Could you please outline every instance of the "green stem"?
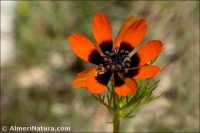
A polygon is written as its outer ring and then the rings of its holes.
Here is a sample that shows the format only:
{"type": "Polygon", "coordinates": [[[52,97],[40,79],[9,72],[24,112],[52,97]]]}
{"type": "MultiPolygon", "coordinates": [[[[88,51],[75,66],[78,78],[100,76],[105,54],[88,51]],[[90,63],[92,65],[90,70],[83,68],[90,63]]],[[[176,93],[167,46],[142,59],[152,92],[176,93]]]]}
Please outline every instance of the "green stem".
{"type": "Polygon", "coordinates": [[[114,114],[113,112],[113,133],[119,133],[120,131],[120,123],[119,112],[115,112],[114,114]]]}
{"type": "Polygon", "coordinates": [[[117,104],[119,104],[118,101],[118,97],[114,91],[114,77],[112,74],[111,83],[112,88],[113,102],[113,111],[114,109],[113,114],[113,133],[119,133],[120,131],[120,120],[119,111],[117,111],[119,105],[117,104]]]}

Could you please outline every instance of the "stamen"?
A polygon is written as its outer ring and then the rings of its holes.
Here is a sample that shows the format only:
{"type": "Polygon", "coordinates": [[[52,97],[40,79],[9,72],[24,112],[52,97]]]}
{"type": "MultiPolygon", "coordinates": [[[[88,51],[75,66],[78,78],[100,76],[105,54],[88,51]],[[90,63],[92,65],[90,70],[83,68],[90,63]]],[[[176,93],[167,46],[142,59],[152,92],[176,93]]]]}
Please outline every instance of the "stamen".
{"type": "Polygon", "coordinates": [[[115,53],[113,52],[111,52],[110,55],[111,56],[115,55],[115,53]]]}
{"type": "Polygon", "coordinates": [[[111,66],[109,65],[107,65],[106,68],[107,71],[110,70],[111,66]]]}
{"type": "Polygon", "coordinates": [[[120,50],[120,54],[123,54],[125,52],[122,48],[122,50],[120,50]]]}
{"type": "Polygon", "coordinates": [[[101,75],[105,73],[105,71],[98,71],[97,75],[101,75]]]}
{"type": "Polygon", "coordinates": [[[122,66],[119,64],[117,64],[116,67],[117,71],[121,71],[122,70],[122,66]]]}
{"type": "Polygon", "coordinates": [[[127,62],[124,64],[128,67],[130,67],[132,65],[128,62],[127,62]]]}
{"type": "Polygon", "coordinates": [[[104,62],[110,61],[108,60],[110,59],[106,57],[102,59],[104,60],[104,62]]]}
{"type": "Polygon", "coordinates": [[[119,49],[119,47],[117,47],[112,50],[116,55],[118,53],[119,49]]]}
{"type": "Polygon", "coordinates": [[[126,69],[128,68],[124,69],[124,74],[128,73],[128,69],[126,69]]]}
{"type": "Polygon", "coordinates": [[[109,59],[109,63],[111,64],[112,63],[112,59],[110,57],[109,59]]]}
{"type": "Polygon", "coordinates": [[[105,54],[108,55],[109,55],[109,51],[105,51],[105,54]]]}
{"type": "Polygon", "coordinates": [[[104,58],[107,56],[104,54],[101,56],[104,58]]]}
{"type": "Polygon", "coordinates": [[[103,64],[100,64],[97,68],[98,72],[97,75],[100,75],[106,72],[106,70],[103,66],[103,64]]]}
{"type": "Polygon", "coordinates": [[[98,65],[97,69],[99,70],[100,69],[103,67],[103,64],[99,64],[101,65],[98,65]]]}
{"type": "Polygon", "coordinates": [[[111,71],[115,71],[115,65],[112,64],[111,67],[111,71]]]}
{"type": "Polygon", "coordinates": [[[131,62],[131,58],[130,57],[126,57],[124,60],[127,62],[131,62]]]}
{"type": "Polygon", "coordinates": [[[131,58],[130,57],[126,57],[123,61],[124,65],[126,62],[129,63],[131,62],[131,58]]]}
{"type": "Polygon", "coordinates": [[[125,53],[126,54],[128,55],[129,53],[130,52],[126,50],[125,53]]]}

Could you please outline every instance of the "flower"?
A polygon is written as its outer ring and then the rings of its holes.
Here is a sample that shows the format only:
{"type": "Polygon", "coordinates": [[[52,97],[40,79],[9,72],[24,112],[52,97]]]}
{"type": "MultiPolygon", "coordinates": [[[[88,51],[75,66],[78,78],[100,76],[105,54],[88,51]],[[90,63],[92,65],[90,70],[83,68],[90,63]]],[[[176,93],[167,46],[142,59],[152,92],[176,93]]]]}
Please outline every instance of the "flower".
{"type": "Polygon", "coordinates": [[[146,43],[134,54],[132,56],[132,50],[135,49],[145,36],[147,29],[146,19],[140,19],[134,16],[130,17],[122,26],[114,41],[112,39],[112,29],[108,19],[103,13],[97,13],[94,17],[92,24],[93,35],[96,41],[95,45],[87,38],[84,35],[76,33],[69,36],[68,40],[71,48],[74,53],[79,57],[87,62],[95,64],[97,66],[82,72],[77,75],[72,82],[72,87],[77,88],[87,88],[90,92],[94,94],[98,94],[104,92],[111,77],[113,76],[114,86],[114,90],[118,95],[123,96],[136,92],[137,88],[137,83],[134,79],[146,78],[150,78],[156,75],[161,69],[157,66],[146,64],[150,61],[157,57],[160,53],[162,49],[162,42],[157,40],[153,40],[146,43]]]}

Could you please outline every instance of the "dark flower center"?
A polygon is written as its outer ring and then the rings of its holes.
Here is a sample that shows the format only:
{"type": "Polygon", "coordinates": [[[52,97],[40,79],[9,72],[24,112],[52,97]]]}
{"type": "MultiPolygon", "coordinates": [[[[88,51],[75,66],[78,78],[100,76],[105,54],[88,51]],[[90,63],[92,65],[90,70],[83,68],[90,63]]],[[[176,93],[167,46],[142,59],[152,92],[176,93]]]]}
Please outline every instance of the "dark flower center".
{"type": "Polygon", "coordinates": [[[103,57],[103,61],[98,67],[100,72],[105,70],[113,73],[121,72],[122,73],[127,73],[128,71],[128,69],[131,65],[131,58],[128,56],[130,52],[129,51],[124,49],[119,49],[118,47],[114,49],[113,48],[111,52],[107,51],[105,51],[103,57]]]}

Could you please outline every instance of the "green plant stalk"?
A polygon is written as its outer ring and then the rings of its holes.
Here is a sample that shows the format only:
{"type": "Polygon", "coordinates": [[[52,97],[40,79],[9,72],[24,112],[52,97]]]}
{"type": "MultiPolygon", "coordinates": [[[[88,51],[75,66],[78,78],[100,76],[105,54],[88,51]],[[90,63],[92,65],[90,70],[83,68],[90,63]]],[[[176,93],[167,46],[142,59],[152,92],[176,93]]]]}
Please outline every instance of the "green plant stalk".
{"type": "Polygon", "coordinates": [[[113,133],[119,133],[120,131],[120,121],[119,112],[114,112],[113,115],[113,133]]]}
{"type": "Polygon", "coordinates": [[[120,120],[119,111],[117,109],[119,105],[117,104],[119,104],[118,101],[118,97],[114,91],[114,77],[112,74],[111,83],[112,88],[113,102],[113,108],[114,110],[112,114],[113,114],[113,133],[119,133],[120,131],[120,120]]]}

